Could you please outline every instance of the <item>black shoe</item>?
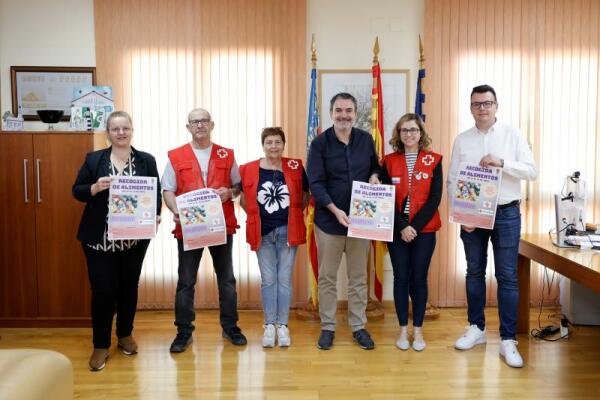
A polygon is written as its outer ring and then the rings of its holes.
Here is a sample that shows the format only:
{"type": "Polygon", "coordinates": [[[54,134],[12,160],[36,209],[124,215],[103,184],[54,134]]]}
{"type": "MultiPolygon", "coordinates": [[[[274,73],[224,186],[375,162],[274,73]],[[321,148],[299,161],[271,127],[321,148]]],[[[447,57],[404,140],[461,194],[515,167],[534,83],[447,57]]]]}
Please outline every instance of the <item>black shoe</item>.
{"type": "Polygon", "coordinates": [[[176,336],[170,347],[170,353],[179,353],[184,352],[187,348],[193,341],[192,335],[189,333],[183,333],[179,332],[176,336]]]}
{"type": "Polygon", "coordinates": [[[326,330],[322,330],[318,341],[317,347],[322,350],[328,350],[332,347],[335,335],[335,331],[326,330]]]}
{"type": "Polygon", "coordinates": [[[240,328],[236,326],[232,327],[234,328],[227,329],[223,329],[222,336],[223,338],[227,339],[233,344],[239,346],[246,345],[247,341],[246,337],[242,333],[240,328]]]}
{"type": "Polygon", "coordinates": [[[353,339],[362,349],[369,350],[376,348],[374,342],[371,338],[367,330],[365,329],[361,329],[354,332],[353,333],[353,339]]]}

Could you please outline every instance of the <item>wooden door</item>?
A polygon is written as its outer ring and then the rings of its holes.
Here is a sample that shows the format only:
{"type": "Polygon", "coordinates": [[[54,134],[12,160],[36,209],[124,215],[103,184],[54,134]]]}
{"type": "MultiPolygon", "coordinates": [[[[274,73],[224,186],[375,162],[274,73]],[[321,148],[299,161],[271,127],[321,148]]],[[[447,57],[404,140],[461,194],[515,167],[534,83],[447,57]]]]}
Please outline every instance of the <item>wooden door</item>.
{"type": "Polygon", "coordinates": [[[0,228],[0,319],[31,318],[37,316],[37,276],[36,267],[34,189],[33,173],[34,165],[33,154],[32,135],[27,133],[10,133],[0,132],[0,204],[2,204],[0,228]]]}
{"type": "Polygon", "coordinates": [[[35,134],[33,138],[34,148],[33,166],[35,179],[35,192],[37,255],[38,299],[39,317],[54,319],[89,317],[90,313],[90,297],[86,263],[80,242],[75,239],[84,205],[73,198],[70,191],[87,152],[93,149],[93,135],[68,132],[61,133],[35,134]]]}

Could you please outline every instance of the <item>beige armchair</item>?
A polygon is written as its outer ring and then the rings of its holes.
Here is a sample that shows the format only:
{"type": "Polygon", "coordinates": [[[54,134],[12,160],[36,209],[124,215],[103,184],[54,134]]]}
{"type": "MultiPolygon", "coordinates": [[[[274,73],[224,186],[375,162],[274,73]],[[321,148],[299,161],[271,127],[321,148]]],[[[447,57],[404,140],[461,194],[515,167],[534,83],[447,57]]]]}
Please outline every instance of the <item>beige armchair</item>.
{"type": "Polygon", "coordinates": [[[33,349],[1,349],[0,354],[0,399],[14,400],[61,400],[73,398],[73,369],[70,360],[63,355],[54,351],[33,349]]]}

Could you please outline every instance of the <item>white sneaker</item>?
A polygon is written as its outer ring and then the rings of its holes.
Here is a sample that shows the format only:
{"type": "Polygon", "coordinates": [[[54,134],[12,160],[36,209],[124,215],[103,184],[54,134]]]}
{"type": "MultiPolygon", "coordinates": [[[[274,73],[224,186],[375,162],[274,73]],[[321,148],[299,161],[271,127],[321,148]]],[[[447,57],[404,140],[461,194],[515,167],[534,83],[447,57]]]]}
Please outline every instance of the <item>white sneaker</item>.
{"type": "Polygon", "coordinates": [[[277,330],[277,337],[278,345],[281,347],[289,347],[291,344],[291,340],[289,332],[289,328],[285,325],[278,325],[277,330]]]}
{"type": "Polygon", "coordinates": [[[400,349],[401,350],[408,350],[410,346],[408,339],[408,331],[407,327],[401,327],[399,336],[396,342],[396,347],[400,349]]]}
{"type": "Polygon", "coordinates": [[[467,350],[472,348],[476,345],[486,343],[486,330],[482,331],[475,325],[471,325],[467,330],[464,335],[457,340],[454,345],[456,349],[463,350],[467,350]]]}
{"type": "Polygon", "coordinates": [[[276,330],[274,325],[272,324],[266,324],[268,325],[264,325],[264,331],[263,335],[262,342],[263,347],[269,348],[275,346],[276,336],[276,330]]]}
{"type": "Polygon", "coordinates": [[[503,357],[507,365],[514,368],[519,368],[523,367],[523,360],[517,348],[518,341],[514,340],[502,340],[500,346],[500,356],[503,357]]]}
{"type": "Polygon", "coordinates": [[[424,350],[426,347],[426,343],[423,336],[422,332],[422,328],[415,328],[414,331],[414,337],[413,341],[412,346],[414,350],[419,352],[424,350]]]}

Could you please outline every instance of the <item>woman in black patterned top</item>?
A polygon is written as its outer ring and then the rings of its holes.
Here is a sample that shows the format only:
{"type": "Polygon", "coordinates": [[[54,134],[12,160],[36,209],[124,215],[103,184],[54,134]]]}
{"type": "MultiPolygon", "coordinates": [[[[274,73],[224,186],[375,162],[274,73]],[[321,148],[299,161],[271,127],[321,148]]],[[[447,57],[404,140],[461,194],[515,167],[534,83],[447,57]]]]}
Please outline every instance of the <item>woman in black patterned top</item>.
{"type": "MultiPolygon", "coordinates": [[[[131,146],[133,130],[131,118],[125,111],[114,111],[107,119],[107,135],[111,144],[109,148],[88,153],[72,188],[73,197],[86,204],[81,220],[77,236],[81,242],[86,257],[92,294],[92,317],[94,350],[89,361],[89,367],[93,372],[103,369],[109,354],[113,315],[117,313],[116,330],[119,349],[128,356],[137,353],[137,345],[131,334],[137,305],[138,284],[144,257],[150,240],[109,240],[107,233],[108,209],[108,196],[111,176],[142,176],[159,178],[155,159],[152,155],[137,150],[131,146]]],[[[157,214],[161,209],[161,190],[157,187],[157,214]]]]}

